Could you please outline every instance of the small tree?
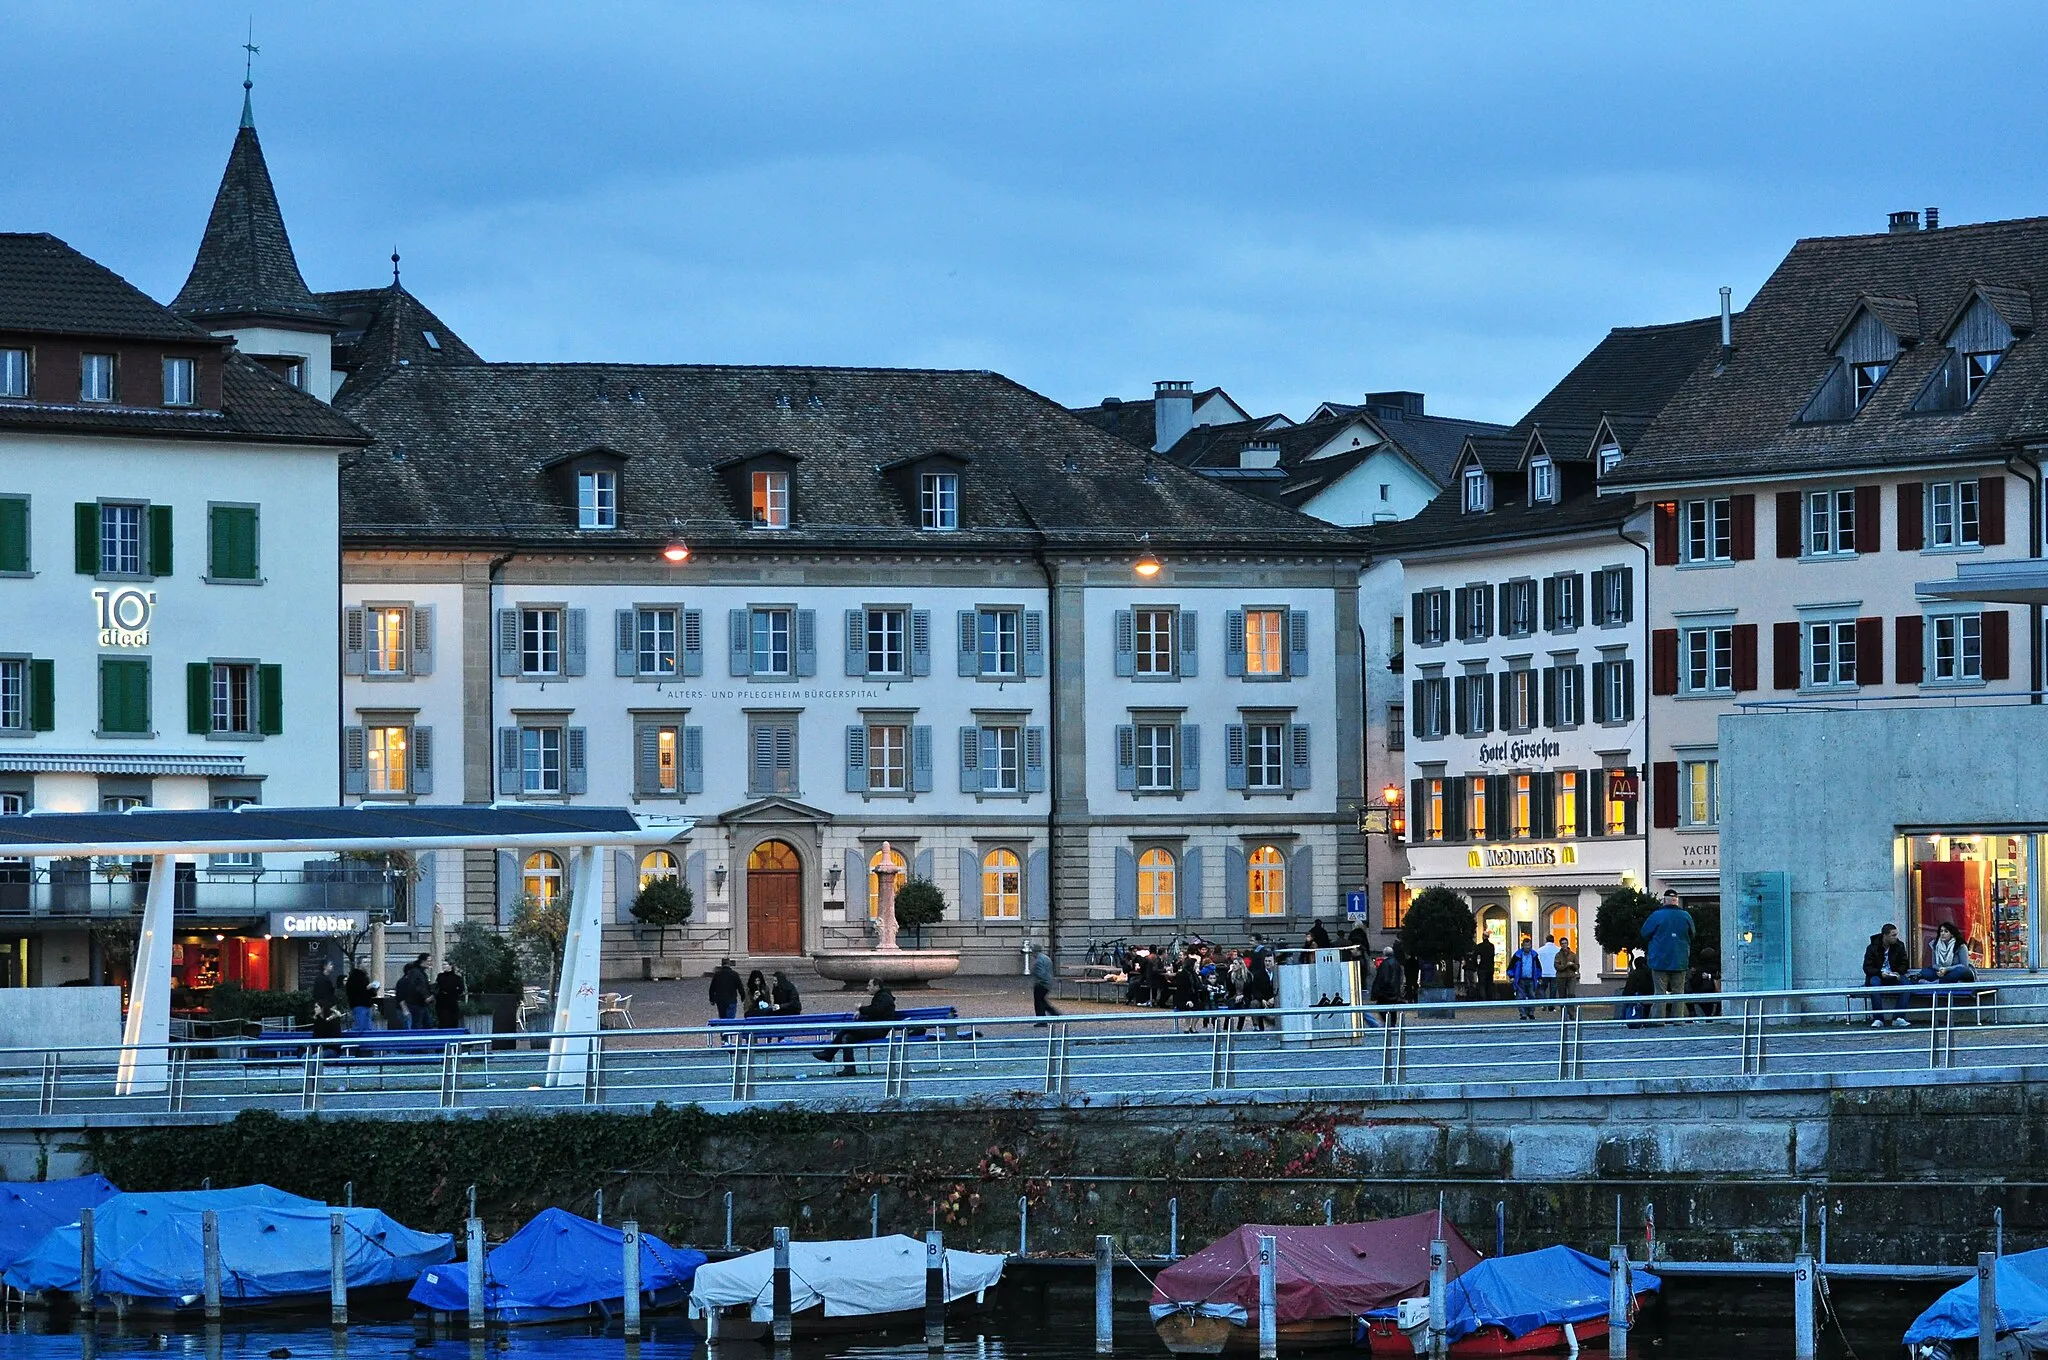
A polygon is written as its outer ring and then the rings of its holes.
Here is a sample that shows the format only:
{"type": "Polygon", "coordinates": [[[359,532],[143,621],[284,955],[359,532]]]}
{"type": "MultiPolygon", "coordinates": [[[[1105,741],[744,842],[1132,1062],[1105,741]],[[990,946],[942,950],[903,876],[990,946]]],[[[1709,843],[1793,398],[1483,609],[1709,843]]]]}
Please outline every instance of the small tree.
{"type": "Polygon", "coordinates": [[[931,880],[909,876],[902,882],[895,895],[895,915],[899,928],[912,930],[918,947],[922,947],[922,927],[944,918],[946,903],[942,892],[931,880]]]}
{"type": "Polygon", "coordinates": [[[569,930],[569,918],[566,898],[558,894],[551,900],[543,900],[530,894],[521,897],[516,907],[509,933],[514,944],[527,951],[529,963],[549,978],[559,978],[569,930]]]}
{"type": "Polygon", "coordinates": [[[448,950],[448,960],[464,975],[469,992],[518,995],[522,984],[520,964],[517,952],[506,938],[481,923],[466,920],[454,928],[454,939],[448,950]]]}
{"type": "Polygon", "coordinates": [[[639,890],[630,909],[631,915],[640,923],[656,927],[658,931],[658,951],[665,951],[665,932],[670,926],[679,927],[687,924],[694,910],[693,895],[689,887],[674,875],[662,875],[653,878],[639,890]]]}
{"type": "Polygon", "coordinates": [[[1439,886],[1426,889],[1414,898],[1400,928],[1398,937],[1404,954],[1409,959],[1434,961],[1449,965],[1468,956],[1474,947],[1476,935],[1476,920],[1468,899],[1451,889],[1439,886]]]}
{"type": "Polygon", "coordinates": [[[1609,956],[1642,946],[1642,927],[1649,915],[1659,907],[1658,900],[1640,889],[1624,887],[1613,890],[1604,895],[1597,910],[1594,933],[1596,942],[1609,956]]]}

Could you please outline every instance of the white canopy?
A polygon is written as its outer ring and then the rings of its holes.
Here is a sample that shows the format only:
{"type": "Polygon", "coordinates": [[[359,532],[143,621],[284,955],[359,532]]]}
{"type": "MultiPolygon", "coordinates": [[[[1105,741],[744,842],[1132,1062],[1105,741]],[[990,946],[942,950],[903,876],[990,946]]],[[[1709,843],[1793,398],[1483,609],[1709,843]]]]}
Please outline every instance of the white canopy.
{"type": "MultiPolygon", "coordinates": [[[[826,1317],[861,1316],[922,1309],[925,1301],[925,1244],[901,1234],[875,1238],[790,1244],[791,1312],[801,1312],[823,1302],[826,1317]]],[[[693,1314],[747,1304],[755,1321],[772,1321],[774,1251],[764,1250],[698,1268],[689,1300],[693,1314]]],[[[948,1302],[981,1292],[999,1282],[1004,1264],[1003,1256],[947,1249],[945,1253],[946,1298],[948,1302]]]]}

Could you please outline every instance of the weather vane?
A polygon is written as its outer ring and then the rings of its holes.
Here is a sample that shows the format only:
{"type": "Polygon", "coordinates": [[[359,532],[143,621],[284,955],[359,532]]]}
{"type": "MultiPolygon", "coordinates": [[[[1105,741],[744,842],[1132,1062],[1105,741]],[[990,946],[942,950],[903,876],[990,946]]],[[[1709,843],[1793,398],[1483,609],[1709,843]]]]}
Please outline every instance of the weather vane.
{"type": "Polygon", "coordinates": [[[245,76],[244,85],[245,91],[252,88],[252,75],[253,57],[260,53],[260,48],[253,43],[253,15],[250,15],[247,41],[242,45],[245,51],[245,76]]]}

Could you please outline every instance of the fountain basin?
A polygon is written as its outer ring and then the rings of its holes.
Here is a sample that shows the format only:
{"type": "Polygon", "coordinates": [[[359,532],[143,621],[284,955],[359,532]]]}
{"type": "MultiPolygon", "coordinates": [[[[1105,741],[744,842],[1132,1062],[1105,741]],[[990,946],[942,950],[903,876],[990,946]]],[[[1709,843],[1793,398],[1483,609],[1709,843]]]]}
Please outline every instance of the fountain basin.
{"type": "Polygon", "coordinates": [[[812,955],[812,965],[821,976],[857,988],[875,980],[886,983],[893,989],[914,989],[953,975],[959,970],[961,960],[958,950],[914,949],[880,950],[864,949],[820,952],[812,955]]]}

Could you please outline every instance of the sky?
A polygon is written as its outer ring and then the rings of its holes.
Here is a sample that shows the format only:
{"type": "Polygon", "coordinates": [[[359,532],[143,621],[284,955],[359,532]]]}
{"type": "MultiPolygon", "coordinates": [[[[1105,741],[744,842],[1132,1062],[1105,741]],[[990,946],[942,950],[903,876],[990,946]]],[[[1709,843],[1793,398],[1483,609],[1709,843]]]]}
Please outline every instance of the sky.
{"type": "Polygon", "coordinates": [[[1991,0],[1965,7],[1884,3],[1235,3],[550,3],[354,0],[343,6],[9,0],[0,10],[0,69],[10,150],[0,167],[0,230],[50,231],[167,301],[184,280],[235,131],[252,15],[256,120],[303,272],[314,289],[378,286],[397,246],[407,286],[488,359],[830,364],[994,368],[1068,405],[1147,394],[1157,378],[1222,386],[1259,415],[1396,388],[1425,392],[1431,412],[1512,422],[1610,328],[1712,314],[1724,283],[1741,306],[1797,237],[1882,230],[1889,210],[1939,205],[1946,224],[2048,213],[2038,96],[2048,6],[1991,0]]]}

